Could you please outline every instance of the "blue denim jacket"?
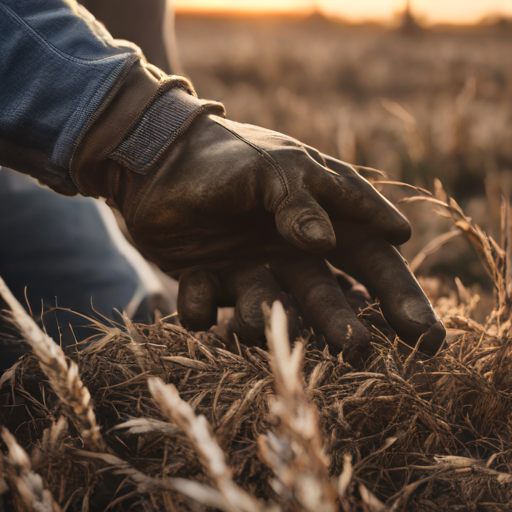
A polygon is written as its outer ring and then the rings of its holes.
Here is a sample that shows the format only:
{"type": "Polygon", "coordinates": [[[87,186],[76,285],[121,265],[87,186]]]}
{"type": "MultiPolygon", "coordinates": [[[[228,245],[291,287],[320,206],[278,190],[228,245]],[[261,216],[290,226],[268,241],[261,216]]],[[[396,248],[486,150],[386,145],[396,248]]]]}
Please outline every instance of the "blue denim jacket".
{"type": "Polygon", "coordinates": [[[137,47],[128,42],[115,40],[87,11],[71,0],[0,0],[0,164],[30,174],[57,189],[70,190],[74,188],[68,170],[75,145],[86,125],[116,82],[141,54],[137,47]]]}

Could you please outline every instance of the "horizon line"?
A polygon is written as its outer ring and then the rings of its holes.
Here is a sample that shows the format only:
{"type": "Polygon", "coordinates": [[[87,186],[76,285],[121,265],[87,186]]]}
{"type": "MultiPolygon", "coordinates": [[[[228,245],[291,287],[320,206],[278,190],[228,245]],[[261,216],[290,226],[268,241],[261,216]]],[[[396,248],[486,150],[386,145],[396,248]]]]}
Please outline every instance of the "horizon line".
{"type": "MultiPolygon", "coordinates": [[[[198,8],[181,6],[175,8],[176,16],[189,16],[221,18],[274,18],[305,19],[317,15],[333,22],[343,24],[356,26],[361,25],[378,25],[384,28],[395,25],[404,11],[398,11],[386,18],[373,18],[369,17],[364,19],[352,20],[341,15],[330,15],[314,8],[311,9],[295,10],[284,9],[280,10],[261,10],[213,8],[198,8]]],[[[430,28],[441,27],[472,27],[485,26],[486,21],[512,20],[511,16],[496,14],[489,14],[474,22],[439,21],[435,22],[430,22],[419,15],[417,20],[422,27],[430,28]]]]}

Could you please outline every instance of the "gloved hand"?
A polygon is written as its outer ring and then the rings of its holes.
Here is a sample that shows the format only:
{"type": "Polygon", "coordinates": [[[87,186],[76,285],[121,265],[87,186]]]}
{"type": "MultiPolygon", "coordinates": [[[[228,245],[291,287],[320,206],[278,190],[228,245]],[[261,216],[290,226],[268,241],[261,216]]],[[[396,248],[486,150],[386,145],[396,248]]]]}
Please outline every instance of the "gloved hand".
{"type": "Polygon", "coordinates": [[[301,309],[294,308],[292,302],[287,309],[290,337],[296,337],[300,326],[299,315],[314,327],[315,333],[323,335],[328,345],[336,352],[342,351],[346,361],[358,366],[370,353],[370,336],[347,300],[332,269],[328,267],[326,260],[334,266],[357,278],[380,303],[381,309],[390,327],[410,346],[414,346],[421,336],[420,351],[434,356],[445,338],[445,330],[403,258],[395,248],[366,227],[352,223],[333,221],[337,242],[337,248],[322,255],[306,254],[301,251],[289,249],[262,260],[217,269],[199,268],[190,269],[181,275],[178,302],[178,309],[181,321],[192,330],[206,330],[216,322],[218,306],[235,306],[235,313],[229,328],[247,342],[262,343],[265,323],[261,306],[263,302],[271,305],[276,299],[287,303],[287,294],[291,294],[300,304],[301,309]]]}
{"type": "MultiPolygon", "coordinates": [[[[221,104],[201,102],[183,90],[183,80],[176,84],[182,88],[169,89],[169,80],[136,68],[86,133],[73,158],[71,170],[75,184],[84,195],[104,196],[123,213],[129,231],[143,254],[167,272],[177,272],[198,267],[216,271],[222,293],[238,300],[241,328],[244,329],[245,302],[249,303],[252,317],[260,319],[261,297],[275,296],[276,278],[265,270],[263,279],[254,274],[255,270],[277,265],[276,274],[297,297],[326,334],[327,341],[341,350],[349,329],[363,329],[347,308],[340,291],[334,288],[323,258],[307,258],[304,253],[324,253],[340,268],[353,265],[367,277],[368,285],[382,298],[384,310],[400,335],[414,343],[425,331],[424,343],[439,346],[445,332],[426,298],[393,246],[403,243],[410,237],[410,227],[406,219],[350,166],[328,157],[290,137],[261,128],[230,121],[218,116],[223,113],[221,104]],[[391,283],[396,291],[396,297],[386,289],[391,283]],[[291,247],[300,250],[290,254],[291,247]]],[[[205,326],[215,318],[211,307],[207,313],[208,320],[186,313],[200,299],[186,292],[179,301],[181,315],[191,327],[205,326]]],[[[259,334],[260,323],[251,334],[259,334]]]]}

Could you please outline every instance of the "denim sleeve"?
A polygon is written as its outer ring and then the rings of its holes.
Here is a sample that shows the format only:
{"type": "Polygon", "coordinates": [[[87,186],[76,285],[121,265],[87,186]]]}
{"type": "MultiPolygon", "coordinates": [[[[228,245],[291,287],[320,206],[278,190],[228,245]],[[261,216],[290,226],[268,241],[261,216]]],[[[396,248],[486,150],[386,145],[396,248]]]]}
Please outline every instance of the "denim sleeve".
{"type": "Polygon", "coordinates": [[[69,173],[69,165],[77,140],[116,83],[141,56],[140,50],[130,43],[114,40],[108,33],[87,11],[71,0],[0,0],[0,164],[31,175],[55,189],[68,194],[77,193],[69,173]]]}

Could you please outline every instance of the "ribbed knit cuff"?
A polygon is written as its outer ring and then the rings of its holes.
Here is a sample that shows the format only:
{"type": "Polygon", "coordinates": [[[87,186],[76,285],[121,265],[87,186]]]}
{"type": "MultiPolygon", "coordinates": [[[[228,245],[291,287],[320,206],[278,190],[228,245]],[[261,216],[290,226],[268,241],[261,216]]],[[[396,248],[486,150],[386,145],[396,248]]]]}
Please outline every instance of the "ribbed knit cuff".
{"type": "Polygon", "coordinates": [[[141,174],[147,174],[159,160],[160,158],[188,127],[197,116],[206,111],[219,115],[224,116],[225,112],[222,104],[216,102],[201,100],[191,95],[180,88],[174,88],[158,94],[146,110],[142,112],[123,140],[119,144],[108,156],[132,171],[141,174]]]}
{"type": "Polygon", "coordinates": [[[196,117],[206,112],[222,116],[226,115],[223,105],[218,102],[198,100],[192,85],[185,77],[163,75],[159,70],[142,62],[136,62],[116,85],[98,112],[93,117],[81,136],[72,159],[70,167],[70,174],[78,190],[82,195],[112,199],[122,174],[143,177],[160,164],[171,149],[172,144],[184,133],[196,117]]]}

